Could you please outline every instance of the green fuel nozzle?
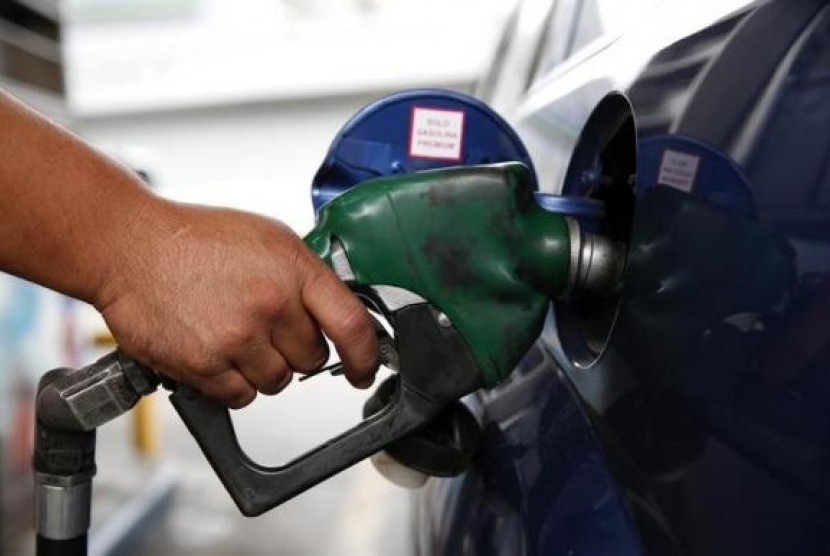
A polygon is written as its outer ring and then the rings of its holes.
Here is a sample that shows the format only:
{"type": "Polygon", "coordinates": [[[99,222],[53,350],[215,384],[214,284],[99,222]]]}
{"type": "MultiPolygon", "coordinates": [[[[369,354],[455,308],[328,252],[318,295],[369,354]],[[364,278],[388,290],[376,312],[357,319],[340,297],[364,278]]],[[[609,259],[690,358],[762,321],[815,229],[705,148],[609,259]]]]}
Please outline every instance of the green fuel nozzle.
{"type": "Polygon", "coordinates": [[[308,245],[337,270],[337,264],[332,258],[332,242],[337,241],[352,269],[351,282],[356,286],[393,286],[417,294],[443,313],[462,337],[480,369],[483,385],[493,385],[506,377],[540,333],[551,299],[564,295],[585,280],[581,234],[575,220],[542,209],[534,199],[529,170],[519,162],[494,165],[452,168],[378,179],[362,183],[321,208],[318,226],[305,238],[308,245]]]}
{"type": "Polygon", "coordinates": [[[453,476],[469,466],[481,433],[476,420],[458,398],[479,386],[490,387],[507,377],[540,334],[551,300],[574,294],[605,294],[614,289],[622,268],[622,252],[616,245],[600,236],[583,233],[576,220],[541,208],[535,199],[530,170],[519,162],[496,165],[452,168],[372,180],[347,191],[321,209],[318,224],[305,240],[354,290],[369,295],[398,332],[396,347],[412,355],[402,358],[398,375],[379,386],[364,407],[364,417],[376,414],[385,406],[394,405],[395,388],[412,380],[412,370],[405,362],[424,361],[430,368],[430,377],[418,391],[420,396],[433,399],[431,410],[441,409],[429,419],[415,418],[428,424],[388,443],[372,460],[379,472],[401,486],[421,485],[428,475],[453,476]],[[397,314],[400,305],[429,307],[435,318],[425,318],[409,338],[401,338],[397,314]],[[444,327],[443,333],[427,340],[425,335],[436,323],[444,327]],[[433,347],[452,340],[456,347],[442,354],[433,347]]]}

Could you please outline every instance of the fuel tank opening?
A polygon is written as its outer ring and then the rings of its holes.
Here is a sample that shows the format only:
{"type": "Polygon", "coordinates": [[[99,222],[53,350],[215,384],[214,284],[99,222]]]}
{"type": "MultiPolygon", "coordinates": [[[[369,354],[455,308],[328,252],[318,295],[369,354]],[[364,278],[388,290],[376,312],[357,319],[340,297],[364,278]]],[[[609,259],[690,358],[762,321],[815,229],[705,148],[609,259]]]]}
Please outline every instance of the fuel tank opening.
{"type": "Polygon", "coordinates": [[[577,275],[570,295],[554,305],[555,322],[563,352],[578,367],[589,367],[597,361],[606,347],[618,313],[621,285],[628,251],[635,199],[636,153],[636,133],[631,105],[624,95],[612,92],[600,101],[585,124],[571,158],[562,191],[563,196],[600,207],[589,217],[574,215],[579,223],[579,241],[572,243],[572,260],[576,261],[577,275]]]}

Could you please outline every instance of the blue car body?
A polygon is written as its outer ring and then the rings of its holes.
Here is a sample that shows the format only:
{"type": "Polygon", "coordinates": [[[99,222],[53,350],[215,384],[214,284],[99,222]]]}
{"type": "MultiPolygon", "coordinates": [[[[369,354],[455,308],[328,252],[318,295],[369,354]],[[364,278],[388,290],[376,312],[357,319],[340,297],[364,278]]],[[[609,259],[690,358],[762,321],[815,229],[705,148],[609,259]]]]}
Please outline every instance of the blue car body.
{"type": "Polygon", "coordinates": [[[511,122],[532,155],[542,191],[592,196],[620,165],[633,174],[628,197],[606,199],[607,223],[628,246],[628,260],[621,291],[599,306],[555,303],[543,334],[507,381],[466,400],[483,422],[483,441],[471,470],[454,479],[432,479],[417,496],[413,528],[418,555],[830,555],[830,7],[825,1],[717,2],[632,2],[628,9],[649,14],[620,23],[602,12],[615,1],[523,1],[511,19],[492,67],[477,93],[511,122]]]}

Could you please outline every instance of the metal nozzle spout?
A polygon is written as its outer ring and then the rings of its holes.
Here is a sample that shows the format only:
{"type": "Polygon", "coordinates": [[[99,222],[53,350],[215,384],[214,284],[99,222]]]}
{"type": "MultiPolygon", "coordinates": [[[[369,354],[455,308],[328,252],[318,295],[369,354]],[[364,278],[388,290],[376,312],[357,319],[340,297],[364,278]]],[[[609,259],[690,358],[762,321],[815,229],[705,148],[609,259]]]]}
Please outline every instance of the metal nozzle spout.
{"type": "Polygon", "coordinates": [[[598,295],[610,295],[618,292],[622,275],[626,261],[624,245],[613,241],[601,235],[581,232],[572,235],[572,243],[575,235],[578,240],[576,244],[571,246],[571,260],[572,270],[570,274],[571,282],[569,292],[576,293],[598,295]]]}

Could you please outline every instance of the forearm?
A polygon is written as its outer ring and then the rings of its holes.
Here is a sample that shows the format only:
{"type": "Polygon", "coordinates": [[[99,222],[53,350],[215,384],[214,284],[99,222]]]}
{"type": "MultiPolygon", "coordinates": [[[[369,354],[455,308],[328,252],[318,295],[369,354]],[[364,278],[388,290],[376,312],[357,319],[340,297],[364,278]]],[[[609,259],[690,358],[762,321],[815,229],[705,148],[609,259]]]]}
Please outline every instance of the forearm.
{"type": "Polygon", "coordinates": [[[377,368],[377,339],[365,308],[326,265],[307,249],[299,237],[283,225],[252,214],[165,202],[148,191],[134,175],[0,92],[0,269],[94,304],[99,309],[123,350],[157,370],[237,408],[251,402],[257,391],[273,394],[285,387],[294,372],[310,372],[322,366],[328,353],[320,329],[330,337],[341,356],[347,378],[354,384],[366,386],[377,368]]]}
{"type": "Polygon", "coordinates": [[[144,188],[137,177],[87,146],[70,133],[53,124],[4,93],[0,93],[0,119],[3,129],[0,135],[0,263],[0,269],[92,303],[96,302],[96,297],[113,265],[132,247],[139,249],[140,245],[129,246],[130,230],[141,225],[161,202],[144,188]]]}

